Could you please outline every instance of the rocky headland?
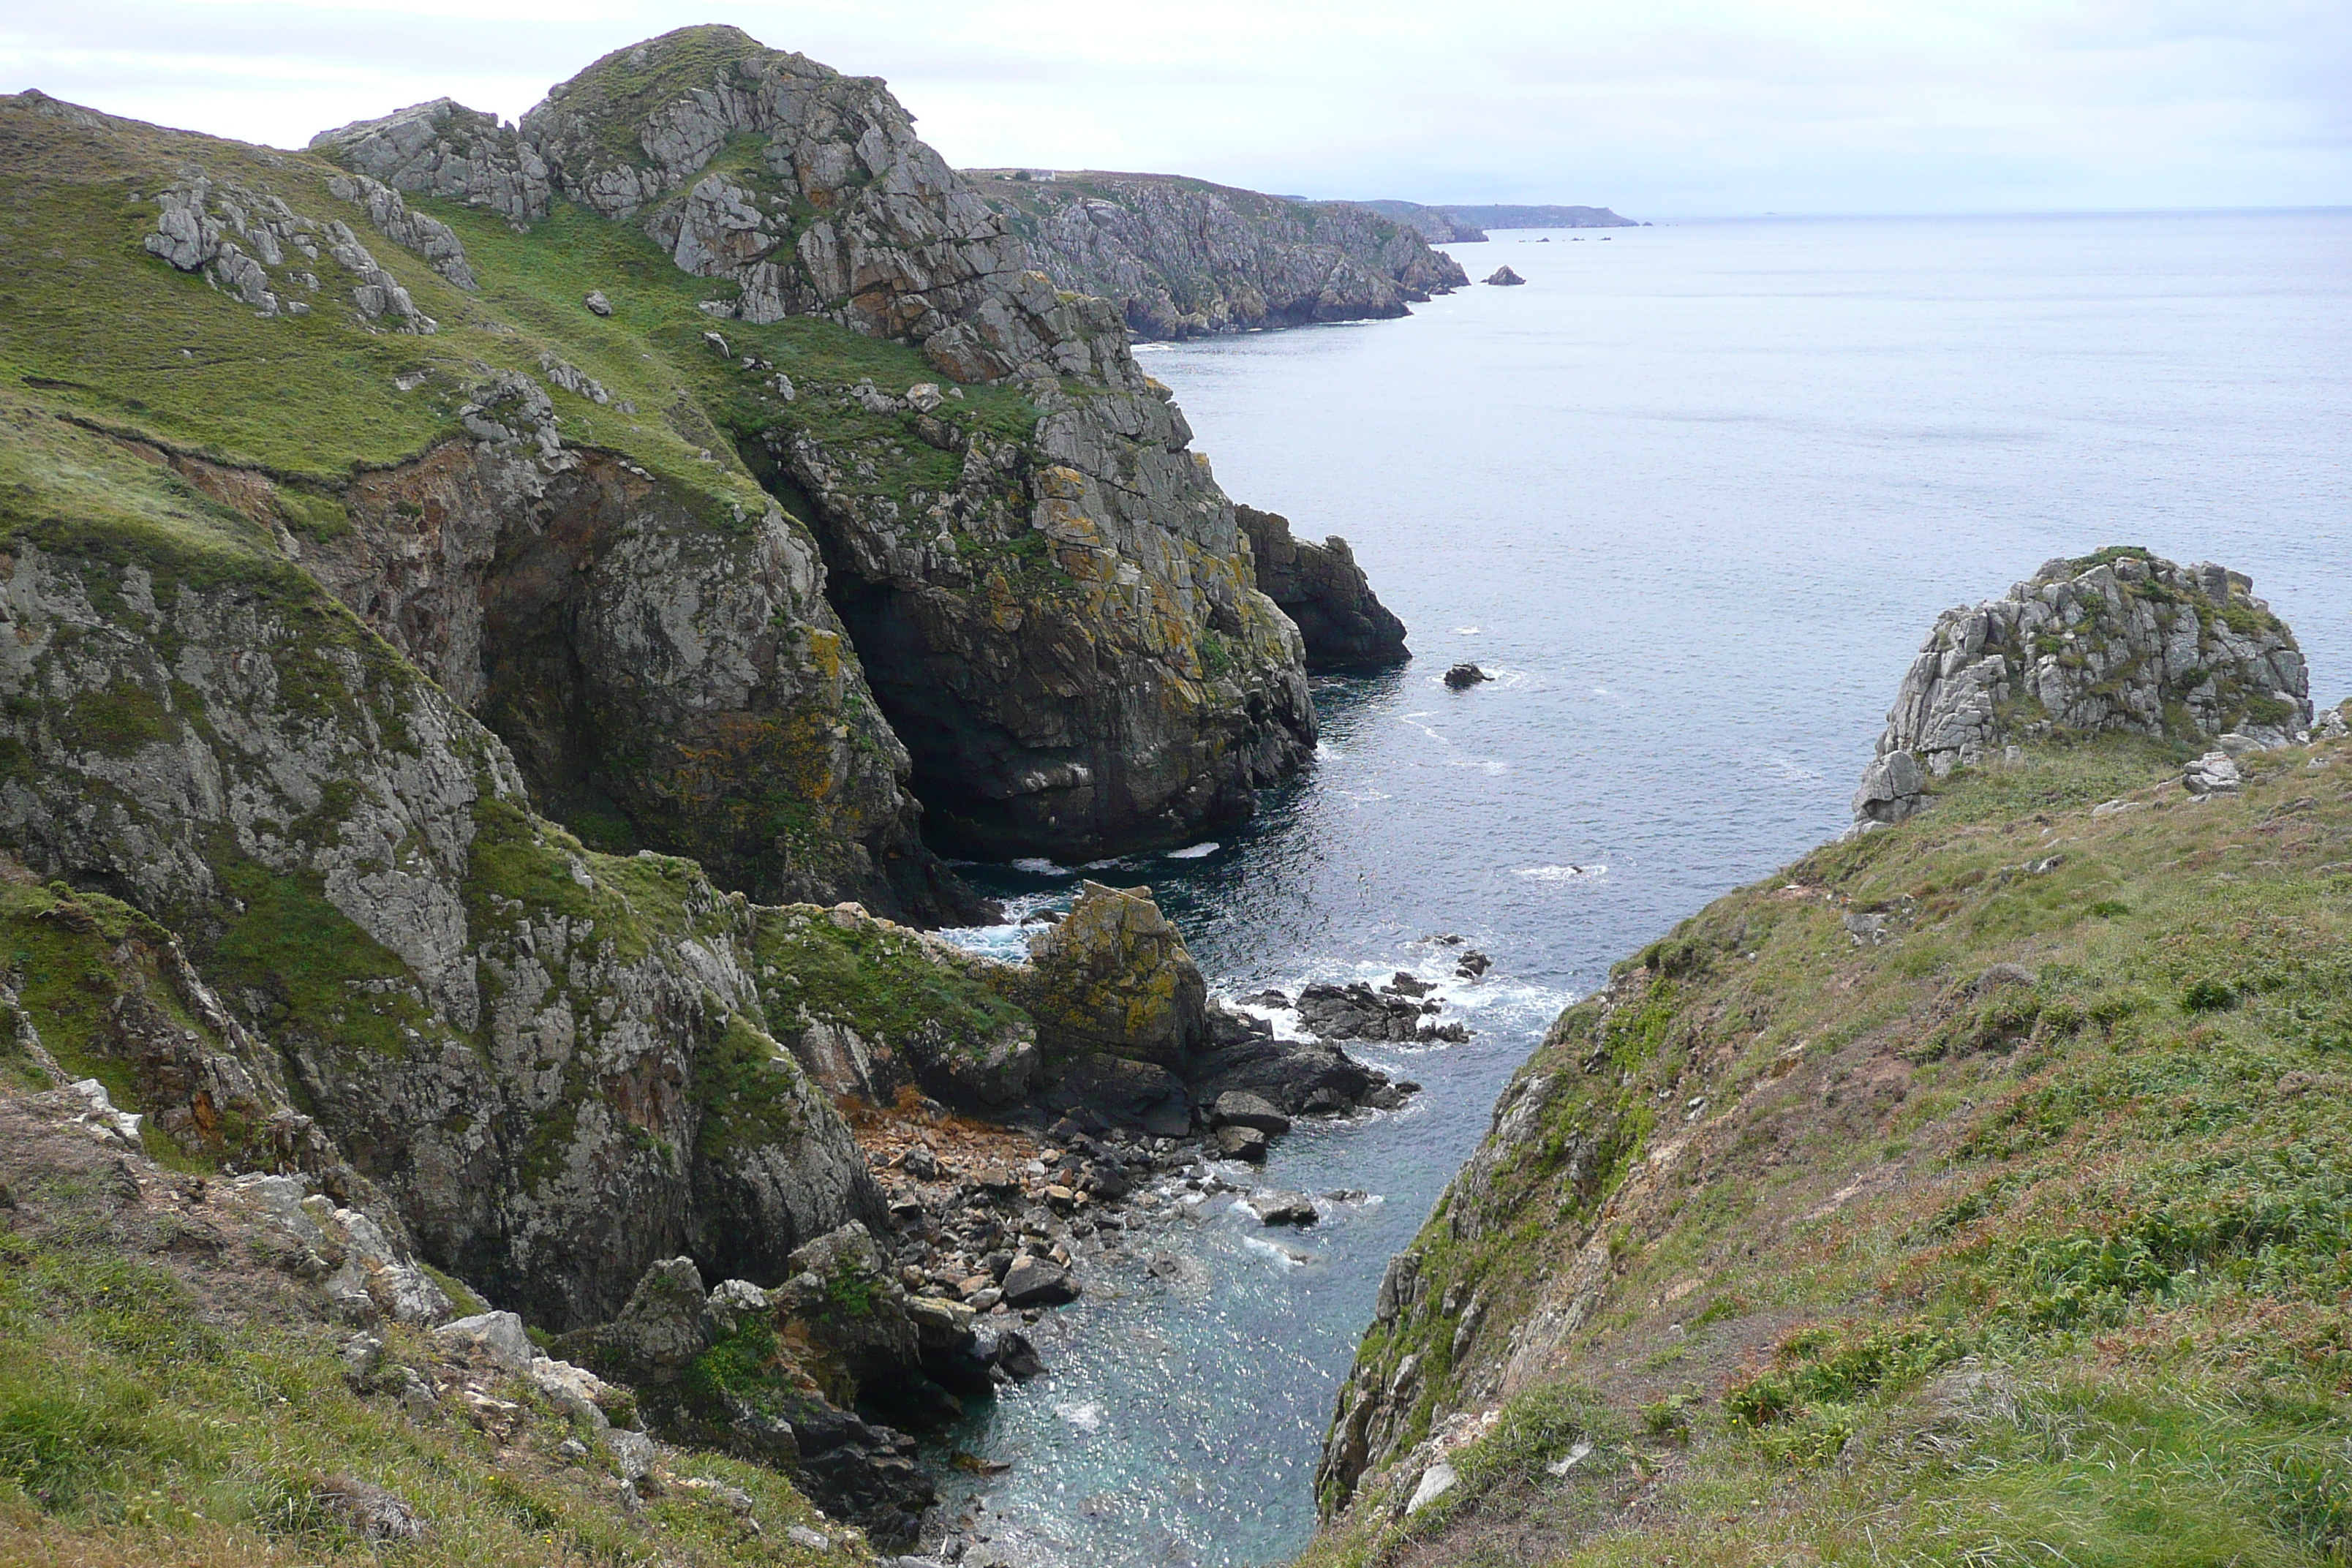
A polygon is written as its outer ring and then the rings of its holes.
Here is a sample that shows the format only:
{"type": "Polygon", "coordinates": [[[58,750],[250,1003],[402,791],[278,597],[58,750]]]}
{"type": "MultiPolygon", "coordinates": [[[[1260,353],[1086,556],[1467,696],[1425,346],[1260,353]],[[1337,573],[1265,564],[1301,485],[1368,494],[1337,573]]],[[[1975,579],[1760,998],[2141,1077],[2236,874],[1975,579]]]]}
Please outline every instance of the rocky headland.
{"type": "MultiPolygon", "coordinates": [[[[865,1552],[775,1475],[890,1541],[906,1537],[926,1487],[889,1415],[1029,1364],[980,1314],[1043,1310],[1083,1212],[1142,1171],[1261,1152],[1293,1118],[1396,1104],[1407,1090],[1326,1041],[1287,1039],[1216,1004],[1149,894],[1090,888],[1024,965],[984,964],[920,931],[990,912],[926,841],[1079,856],[1181,840],[1302,763],[1315,738],[1301,631],[1260,587],[1251,539],[1108,305],[1055,289],[997,214],[922,144],[887,90],[723,28],[688,28],[599,60],[515,126],[439,100],[284,153],[113,119],[30,92],[0,99],[0,1113],[11,1120],[0,1218],[0,1405],[66,1423],[0,1469],[8,1541],[116,1528],[118,1483],[176,1455],[143,1542],[194,1530],[224,1562],[276,1517],[383,1540],[463,1540],[512,1561],[515,1516],[579,1542],[663,1539],[659,1561],[713,1562],[787,1522],[797,1551],[865,1552]],[[852,1123],[879,1113],[981,1118],[1066,1181],[990,1188],[1000,1232],[908,1198],[852,1123]],[[229,1391],[268,1357],[296,1468],[260,1465],[229,1391]],[[111,1469],[50,1468],[126,1432],[111,1469]]],[[[1379,625],[1351,563],[1304,590],[1379,625]]]]}
{"type": "Polygon", "coordinates": [[[1484,231],[1494,228],[1564,228],[1638,226],[1636,221],[1622,217],[1608,208],[1581,205],[1429,205],[1393,200],[1377,200],[1357,204],[1413,228],[1432,244],[1484,242],[1490,237],[1484,231]]]}
{"type": "Polygon", "coordinates": [[[2294,639],[2234,573],[2114,549],[2049,565],[2005,598],[1944,616],[1904,681],[1849,835],[1681,922],[1561,1016],[1497,1101],[1492,1130],[1388,1272],[1327,1438],[1318,1484],[1325,1523],[1302,1564],[1463,1563],[1503,1542],[1530,1562],[1958,1561],[2017,1532],[2119,1561],[2326,1558],[2339,1534],[2231,1479],[2330,1452],[2345,1438],[2335,1352],[2352,1203],[2334,1172],[2352,1137],[2340,1067],[2340,899],[2352,841],[2352,727],[2342,710],[2312,716],[2294,639]]]}
{"type": "Polygon", "coordinates": [[[976,190],[1002,212],[1058,287],[1109,300],[1139,339],[1180,340],[1215,333],[1407,315],[1408,304],[1467,285],[1466,275],[1412,228],[1354,204],[1304,202],[1174,176],[1079,171],[966,171],[976,190]]]}
{"type": "Polygon", "coordinates": [[[1923,806],[1932,782],[2031,742],[2114,734],[2222,742],[2226,750],[2284,745],[2313,722],[2305,663],[2291,633],[2252,592],[2251,579],[2210,563],[2186,567],[2120,548],[2084,561],[2053,560],[2004,597],[1941,616],[1904,679],[1853,806],[1856,826],[1865,828],[1902,819],[1923,806]]]}

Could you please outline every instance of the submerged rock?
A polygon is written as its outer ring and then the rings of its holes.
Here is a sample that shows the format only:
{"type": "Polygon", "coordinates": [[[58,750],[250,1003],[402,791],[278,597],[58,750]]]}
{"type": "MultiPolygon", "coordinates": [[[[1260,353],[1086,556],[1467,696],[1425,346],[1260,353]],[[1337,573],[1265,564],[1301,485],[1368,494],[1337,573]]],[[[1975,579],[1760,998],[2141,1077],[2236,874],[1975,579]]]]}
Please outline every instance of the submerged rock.
{"type": "Polygon", "coordinates": [[[1459,690],[1493,679],[1475,664],[1465,662],[1456,664],[1448,668],[1444,677],[1444,685],[1459,690]]]}

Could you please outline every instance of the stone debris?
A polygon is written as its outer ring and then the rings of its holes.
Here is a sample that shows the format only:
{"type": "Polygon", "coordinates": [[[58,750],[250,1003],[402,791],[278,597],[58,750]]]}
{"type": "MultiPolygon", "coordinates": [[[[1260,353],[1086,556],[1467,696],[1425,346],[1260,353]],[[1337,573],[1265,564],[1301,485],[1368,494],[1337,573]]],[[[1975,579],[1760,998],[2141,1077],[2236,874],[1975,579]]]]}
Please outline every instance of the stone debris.
{"type": "Polygon", "coordinates": [[[2216,795],[2237,793],[2242,787],[2242,778],[2234,760],[2226,751],[2216,750],[2206,753],[2187,765],[2183,774],[2183,784],[2191,795],[2201,798],[2216,795]]]}

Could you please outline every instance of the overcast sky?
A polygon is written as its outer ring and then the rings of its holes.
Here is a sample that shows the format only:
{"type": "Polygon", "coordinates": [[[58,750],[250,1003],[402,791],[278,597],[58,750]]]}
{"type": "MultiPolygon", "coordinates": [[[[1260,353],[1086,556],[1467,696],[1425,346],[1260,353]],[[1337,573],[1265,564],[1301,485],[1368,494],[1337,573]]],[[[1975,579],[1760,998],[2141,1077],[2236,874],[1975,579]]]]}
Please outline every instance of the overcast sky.
{"type": "Polygon", "coordinates": [[[957,164],[1118,168],[1189,174],[1258,189],[1325,196],[1607,204],[1634,216],[2154,208],[2352,203],[2352,0],[1478,0],[1454,7],[1416,0],[808,0],[793,5],[650,0],[81,0],[70,5],[9,0],[0,19],[0,89],[32,87],[121,114],[291,147],[319,130],[443,94],[512,118],[601,53],[680,25],[723,20],[848,72],[886,77],[929,140],[957,164]]]}

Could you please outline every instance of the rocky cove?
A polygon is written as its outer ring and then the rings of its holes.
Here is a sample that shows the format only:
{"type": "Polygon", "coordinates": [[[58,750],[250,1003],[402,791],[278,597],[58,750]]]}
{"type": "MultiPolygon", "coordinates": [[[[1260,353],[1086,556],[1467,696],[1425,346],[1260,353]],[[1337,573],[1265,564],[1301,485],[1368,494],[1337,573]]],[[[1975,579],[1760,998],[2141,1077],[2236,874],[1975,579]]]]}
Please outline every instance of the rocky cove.
{"type": "MultiPolygon", "coordinates": [[[[240,1560],[860,1562],[908,1550],[962,1563],[1446,1562],[1607,1542],[1730,1560],[1840,1541],[1849,1486],[1918,1543],[1967,1513],[1969,1480],[2047,1432],[2136,1439],[2132,1415],[2070,1391],[2083,1365],[2169,1399],[2158,1322],[2260,1367],[2267,1401],[2222,1388],[2278,1468],[2200,1508],[2293,1549],[2326,1550],[2327,1340],[2242,1327],[2279,1299],[2326,1330],[2333,1229],[2342,715],[2312,709],[2302,648],[2243,574],[2126,548],[2057,559],[2010,593],[1938,620],[1904,680],[1843,839],[1673,928],[1639,856],[1588,848],[1561,803],[1611,799],[1608,769],[1524,801],[1511,773],[1603,728],[1527,723],[1545,671],[1384,581],[1454,671],[1418,670],[1349,548],[1224,495],[1168,384],[1142,374],[1118,307],[1063,284],[1014,221],[919,142],[887,90],[721,28],[688,28],[604,58],[512,127],[442,100],[281,153],[137,125],[29,93],[1,101],[1,397],[0,865],[0,1543],[240,1560]]],[[[1144,216],[1076,216],[1130,243],[1182,204],[1120,191],[1144,216]]]]}

